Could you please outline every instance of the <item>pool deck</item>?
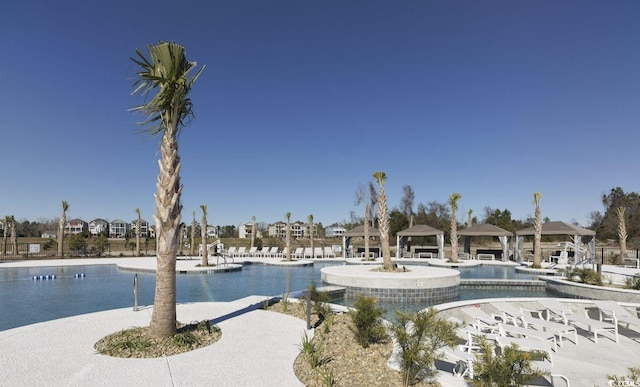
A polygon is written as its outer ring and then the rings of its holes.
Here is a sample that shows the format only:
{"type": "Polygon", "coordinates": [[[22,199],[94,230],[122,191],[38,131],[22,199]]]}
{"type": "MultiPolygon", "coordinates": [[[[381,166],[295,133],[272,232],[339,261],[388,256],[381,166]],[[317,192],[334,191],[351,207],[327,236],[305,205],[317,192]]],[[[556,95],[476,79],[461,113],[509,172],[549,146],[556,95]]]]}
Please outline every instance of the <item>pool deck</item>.
{"type": "MultiPolygon", "coordinates": [[[[293,372],[293,363],[298,353],[302,335],[306,332],[310,337],[313,331],[307,331],[305,322],[293,317],[259,309],[265,296],[252,296],[231,302],[186,303],[177,305],[177,320],[188,322],[209,319],[219,326],[223,333],[221,340],[210,346],[179,355],[154,359],[121,359],[97,354],[92,346],[101,338],[116,331],[131,327],[148,325],[153,307],[149,306],[134,312],[132,308],[119,309],[76,316],[0,331],[0,359],[3,386],[35,385],[108,386],[185,386],[209,384],[223,386],[303,386],[293,372]]],[[[620,343],[615,343],[606,332],[596,344],[587,332],[579,331],[578,345],[568,341],[553,355],[554,365],[553,372],[565,375],[573,386],[591,385],[608,386],[607,375],[626,375],[629,367],[636,367],[640,362],[640,331],[633,329],[620,329],[620,343]]],[[[67,265],[116,264],[123,259],[132,262],[130,258],[18,262],[0,264],[0,268],[5,267],[46,266],[67,265]]],[[[446,371],[440,371],[439,380],[443,386],[466,386],[464,381],[446,371]]],[[[604,266],[603,272],[623,277],[638,272],[638,270],[604,266]]],[[[473,300],[441,305],[437,308],[456,308],[490,300],[473,300]]],[[[147,262],[144,266],[156,264],[147,262]]]]}

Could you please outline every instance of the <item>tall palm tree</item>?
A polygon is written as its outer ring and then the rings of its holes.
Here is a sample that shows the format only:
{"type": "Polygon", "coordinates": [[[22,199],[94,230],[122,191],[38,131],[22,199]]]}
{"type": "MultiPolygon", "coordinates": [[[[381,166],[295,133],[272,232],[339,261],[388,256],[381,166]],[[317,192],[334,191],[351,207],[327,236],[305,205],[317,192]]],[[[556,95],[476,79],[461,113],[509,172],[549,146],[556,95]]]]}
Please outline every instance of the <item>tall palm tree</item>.
{"type": "Polygon", "coordinates": [[[190,255],[192,258],[195,254],[196,236],[196,230],[197,226],[196,219],[196,213],[194,210],[192,213],[193,218],[192,219],[191,230],[190,237],[191,241],[190,246],[190,255]]]}
{"type": "Polygon", "coordinates": [[[313,255],[314,247],[314,218],[312,214],[308,215],[309,230],[310,240],[310,248],[313,255]]]}
{"type": "Polygon", "coordinates": [[[383,268],[385,271],[389,271],[393,270],[391,259],[389,240],[389,220],[386,195],[384,187],[384,184],[386,180],[386,173],[379,171],[373,174],[374,179],[377,181],[379,187],[378,198],[378,221],[382,248],[383,268]]]}
{"type": "Polygon", "coordinates": [[[203,204],[204,205],[200,205],[203,214],[201,224],[201,243],[202,247],[201,256],[201,266],[208,266],[208,257],[207,234],[207,206],[203,204]]]}
{"type": "Polygon", "coordinates": [[[256,222],[256,218],[254,215],[252,218],[252,222],[251,241],[251,248],[254,248],[255,244],[255,240],[256,222]]]}
{"type": "Polygon", "coordinates": [[[535,207],[534,218],[534,253],[533,268],[541,268],[541,243],[542,221],[540,208],[540,204],[542,196],[540,192],[535,192],[533,195],[534,199],[533,203],[535,207]]]}
{"type": "Polygon", "coordinates": [[[135,211],[137,215],[136,224],[136,245],[135,256],[139,257],[140,255],[140,249],[141,229],[141,213],[139,208],[136,208],[135,211]]]}
{"type": "Polygon", "coordinates": [[[291,261],[291,229],[290,222],[291,214],[292,213],[288,212],[285,214],[286,222],[285,236],[286,252],[286,259],[287,261],[291,261]]]}
{"type": "Polygon", "coordinates": [[[620,253],[622,258],[624,258],[627,252],[627,247],[626,243],[627,239],[627,234],[625,214],[625,207],[617,207],[616,212],[618,219],[618,234],[620,246],[620,253]]]}
{"type": "Polygon", "coordinates": [[[59,220],[58,235],[58,244],[57,253],[58,257],[63,257],[63,251],[64,235],[66,224],[66,213],[69,207],[69,205],[64,199],[61,203],[62,209],[62,213],[59,220]]]}
{"type": "Polygon", "coordinates": [[[461,194],[457,193],[452,193],[449,198],[449,204],[451,209],[450,226],[450,239],[452,251],[451,256],[451,262],[458,262],[458,246],[457,223],[456,214],[458,207],[457,201],[461,198],[461,194]]]}
{"type": "Polygon", "coordinates": [[[13,215],[10,217],[11,231],[11,241],[13,250],[13,254],[15,255],[19,254],[18,253],[17,230],[15,221],[15,217],[13,215]]]}
{"type": "Polygon", "coordinates": [[[133,93],[146,97],[156,91],[158,92],[143,104],[131,110],[144,113],[148,118],[142,123],[151,135],[161,135],[159,171],[155,197],[156,205],[156,213],[154,217],[156,225],[157,254],[156,284],[153,311],[150,326],[151,332],[155,337],[164,338],[172,336],[176,331],[176,275],[175,270],[180,232],[182,204],[180,199],[182,190],[180,175],[181,162],[178,153],[178,136],[181,128],[187,124],[193,116],[192,103],[188,95],[194,83],[203,71],[204,65],[189,78],[189,73],[197,67],[196,62],[189,62],[186,57],[184,47],[177,43],[160,42],[147,47],[149,60],[140,50],[136,50],[137,58],[130,58],[141,68],[137,72],[138,78],[134,85],[133,93]]]}
{"type": "Polygon", "coordinates": [[[363,222],[364,244],[364,254],[365,260],[370,260],[370,223],[369,214],[370,210],[369,203],[365,203],[365,210],[363,222]]]}
{"type": "Polygon", "coordinates": [[[6,257],[7,251],[7,241],[9,234],[9,232],[10,216],[6,215],[5,218],[3,226],[3,246],[2,255],[6,257]]]}

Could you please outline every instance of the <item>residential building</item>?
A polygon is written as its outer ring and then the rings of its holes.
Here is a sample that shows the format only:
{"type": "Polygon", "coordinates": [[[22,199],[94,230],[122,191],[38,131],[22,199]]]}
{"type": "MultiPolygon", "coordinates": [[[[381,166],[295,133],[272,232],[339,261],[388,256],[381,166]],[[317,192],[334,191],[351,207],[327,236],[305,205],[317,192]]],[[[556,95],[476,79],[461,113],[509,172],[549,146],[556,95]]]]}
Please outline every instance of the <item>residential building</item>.
{"type": "Polygon", "coordinates": [[[325,235],[327,238],[334,237],[342,237],[346,231],[345,227],[339,226],[330,226],[325,228],[325,235]]]}
{"type": "MultiPolygon", "coordinates": [[[[149,235],[149,224],[146,220],[142,219],[140,220],[141,224],[140,228],[141,228],[140,232],[140,236],[143,238],[147,238],[149,235]]],[[[134,231],[133,232],[133,235],[136,235],[137,231],[136,229],[137,227],[137,219],[134,219],[130,224],[130,230],[134,231]]]]}
{"type": "MultiPolygon", "coordinates": [[[[269,237],[286,238],[286,228],[287,224],[284,222],[278,222],[273,224],[269,225],[268,229],[268,233],[269,237]]],[[[291,229],[291,238],[301,238],[305,235],[306,225],[300,222],[290,223],[291,229]]]]}
{"type": "Polygon", "coordinates": [[[80,219],[71,219],[73,220],[68,221],[65,227],[65,233],[68,234],[79,234],[88,231],[88,223],[80,219]]]}
{"type": "Polygon", "coordinates": [[[108,235],[109,229],[109,222],[105,220],[100,218],[97,218],[88,223],[88,229],[91,235],[94,236],[104,235],[108,235]]]}
{"type": "MultiPolygon", "coordinates": [[[[238,229],[239,231],[239,238],[244,239],[250,239],[253,228],[253,223],[249,222],[248,223],[240,224],[238,229]]],[[[256,237],[260,238],[263,236],[262,235],[258,227],[258,224],[256,224],[256,237]]]]}
{"type": "Polygon", "coordinates": [[[207,234],[207,238],[219,238],[219,233],[220,227],[216,225],[209,225],[208,223],[206,233],[207,234]]]}
{"type": "Polygon", "coordinates": [[[125,238],[126,235],[130,228],[129,223],[119,219],[115,219],[109,223],[109,238],[125,238]]]}

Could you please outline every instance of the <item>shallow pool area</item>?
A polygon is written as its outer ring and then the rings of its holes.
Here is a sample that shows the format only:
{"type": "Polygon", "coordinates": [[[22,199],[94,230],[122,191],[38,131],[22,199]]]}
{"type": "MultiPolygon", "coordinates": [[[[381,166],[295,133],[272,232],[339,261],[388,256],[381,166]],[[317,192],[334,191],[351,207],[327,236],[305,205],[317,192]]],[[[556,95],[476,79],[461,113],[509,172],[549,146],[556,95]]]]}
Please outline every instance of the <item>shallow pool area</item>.
{"type": "MultiPolygon", "coordinates": [[[[0,268],[0,331],[20,326],[76,315],[118,308],[134,307],[133,287],[134,275],[138,275],[138,305],[152,305],[155,288],[155,274],[146,272],[135,272],[118,269],[115,265],[88,265],[82,266],[37,267],[25,268],[0,268]],[[37,277],[55,275],[56,279],[33,279],[37,277]]],[[[248,264],[238,271],[210,274],[189,274],[177,275],[177,303],[215,301],[229,301],[252,295],[279,296],[304,289],[314,281],[318,286],[322,286],[320,272],[323,267],[344,264],[341,262],[316,262],[311,266],[289,267],[248,264]]],[[[515,273],[514,268],[495,266],[481,266],[476,268],[461,268],[461,278],[524,279],[536,279],[531,275],[515,273]]],[[[481,289],[468,290],[460,289],[460,300],[495,297],[544,297],[546,293],[514,289],[503,290],[481,289]]],[[[399,305],[381,305],[390,311],[399,308],[407,310],[418,310],[431,305],[425,304],[399,305]]]]}

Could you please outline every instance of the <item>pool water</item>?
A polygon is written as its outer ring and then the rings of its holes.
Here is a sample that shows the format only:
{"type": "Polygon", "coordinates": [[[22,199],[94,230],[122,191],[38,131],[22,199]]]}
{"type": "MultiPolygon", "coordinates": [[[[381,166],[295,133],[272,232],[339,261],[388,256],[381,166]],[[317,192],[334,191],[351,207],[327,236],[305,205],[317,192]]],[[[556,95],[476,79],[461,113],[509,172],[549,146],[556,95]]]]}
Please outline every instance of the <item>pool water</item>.
{"type": "MultiPolygon", "coordinates": [[[[22,268],[0,268],[0,331],[20,326],[81,314],[133,306],[133,285],[135,272],[120,270],[114,265],[77,266],[22,268]],[[33,280],[33,276],[55,275],[56,279],[33,280]]],[[[244,266],[241,271],[212,274],[198,274],[178,275],[176,282],[177,302],[229,301],[252,295],[279,296],[304,289],[312,282],[322,286],[320,272],[323,267],[343,263],[335,262],[319,262],[312,266],[294,267],[269,266],[257,264],[244,266]]],[[[466,268],[461,271],[461,278],[487,278],[530,279],[534,277],[518,275],[512,268],[484,266],[477,268],[466,268]]],[[[520,291],[524,294],[517,294],[519,290],[468,290],[460,289],[460,300],[491,297],[540,296],[545,292],[520,291]]],[[[140,272],[138,276],[138,306],[153,304],[155,285],[155,274],[140,272]]],[[[430,305],[402,306],[407,310],[418,310],[430,305]]],[[[393,311],[399,305],[380,305],[393,311]]]]}

